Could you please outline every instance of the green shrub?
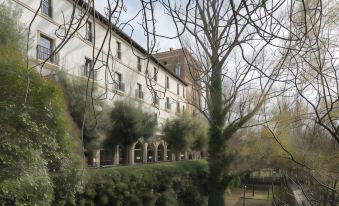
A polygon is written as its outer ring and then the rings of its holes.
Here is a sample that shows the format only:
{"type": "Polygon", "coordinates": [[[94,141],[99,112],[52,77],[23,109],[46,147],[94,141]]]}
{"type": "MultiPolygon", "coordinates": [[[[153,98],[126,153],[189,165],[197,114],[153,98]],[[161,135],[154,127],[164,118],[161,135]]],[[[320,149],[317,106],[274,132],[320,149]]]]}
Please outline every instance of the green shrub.
{"type": "Polygon", "coordinates": [[[204,161],[193,161],[191,162],[180,162],[162,163],[150,165],[128,166],[124,167],[100,169],[93,169],[88,171],[88,181],[85,187],[85,192],[77,196],[77,203],[84,206],[84,202],[93,201],[97,205],[109,205],[158,206],[190,205],[194,206],[207,205],[206,187],[207,181],[207,163],[204,161]]]}
{"type": "Polygon", "coordinates": [[[23,205],[51,205],[49,204],[62,205],[65,201],[71,204],[74,199],[74,195],[79,188],[80,176],[79,172],[80,160],[75,153],[75,142],[69,134],[65,114],[62,91],[52,82],[43,78],[33,70],[27,73],[24,58],[19,51],[6,47],[0,46],[0,115],[1,113],[0,123],[0,205],[6,204],[23,205]],[[27,91],[27,77],[29,76],[29,86],[27,91]]]}

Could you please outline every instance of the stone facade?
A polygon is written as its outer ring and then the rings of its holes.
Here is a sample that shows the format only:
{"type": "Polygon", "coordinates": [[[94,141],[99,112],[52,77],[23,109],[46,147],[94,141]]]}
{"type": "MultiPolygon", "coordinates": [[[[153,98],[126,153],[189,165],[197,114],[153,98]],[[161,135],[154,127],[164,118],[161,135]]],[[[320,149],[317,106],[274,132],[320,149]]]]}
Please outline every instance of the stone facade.
{"type": "MultiPolygon", "coordinates": [[[[194,57],[190,53],[190,52],[184,49],[180,48],[181,49],[171,49],[167,51],[154,54],[155,58],[159,60],[168,70],[181,79],[187,83],[185,98],[187,105],[187,111],[191,114],[196,115],[200,113],[197,108],[201,108],[201,80],[200,82],[201,70],[199,64],[195,61],[194,57]]],[[[184,92],[179,89],[179,93],[184,92]]]]}
{"type": "MultiPolygon", "coordinates": [[[[43,7],[38,11],[41,0],[12,0],[14,7],[22,11],[22,15],[19,21],[28,26],[33,18],[35,18],[30,31],[31,43],[32,47],[28,52],[30,63],[46,77],[53,77],[57,71],[62,70],[67,73],[70,77],[87,79],[92,74],[86,69],[91,68],[94,76],[93,81],[104,94],[106,103],[112,105],[113,101],[127,99],[134,101],[146,111],[157,115],[159,129],[156,136],[161,137],[161,128],[166,119],[173,118],[179,114],[175,106],[168,107],[169,104],[180,105],[181,111],[187,107],[185,93],[191,96],[192,91],[184,78],[178,76],[160,62],[153,55],[148,55],[145,49],[123,32],[116,32],[114,25],[111,34],[111,42],[105,42],[106,31],[110,22],[97,11],[90,12],[83,18],[80,27],[61,49],[55,50],[63,43],[63,39],[59,36],[63,34],[62,24],[72,21],[68,18],[72,15],[73,4],[77,2],[74,15],[79,17],[87,10],[85,1],[61,0],[44,1],[43,7]],[[165,94],[155,105],[152,91],[148,90],[147,81],[150,81],[155,89],[165,94]],[[145,74],[158,77],[146,80],[145,74]],[[95,56],[99,57],[98,61],[92,61],[95,56]],[[43,67],[39,66],[42,62],[46,62],[43,67]],[[165,101],[171,98],[171,102],[165,101]],[[93,32],[95,24],[95,33],[93,32]]],[[[149,143],[141,140],[127,148],[125,154],[121,152],[121,147],[112,148],[113,152],[101,150],[87,151],[88,164],[92,166],[109,165],[117,165],[123,161],[130,164],[134,164],[142,159],[142,163],[156,162],[160,160],[171,160],[175,158],[172,154],[167,158],[168,149],[166,143],[160,140],[149,143]],[[122,160],[124,155],[128,156],[128,160],[122,160]],[[136,150],[139,156],[135,157],[136,150]]],[[[9,0],[0,0],[3,4],[9,0]]],[[[184,155],[188,159],[188,155],[184,155]]]]}

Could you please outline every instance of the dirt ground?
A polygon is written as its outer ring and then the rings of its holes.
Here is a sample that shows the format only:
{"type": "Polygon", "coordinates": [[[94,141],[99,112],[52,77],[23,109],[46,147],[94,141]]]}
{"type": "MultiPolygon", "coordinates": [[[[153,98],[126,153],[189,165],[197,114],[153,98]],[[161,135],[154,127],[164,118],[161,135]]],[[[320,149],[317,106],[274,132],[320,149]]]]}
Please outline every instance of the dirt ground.
{"type": "MultiPolygon", "coordinates": [[[[246,193],[245,205],[248,206],[270,206],[272,205],[271,198],[271,194],[269,197],[267,191],[259,190],[255,190],[255,194],[256,195],[252,196],[252,190],[248,190],[246,193]]],[[[243,206],[243,189],[239,188],[235,189],[234,189],[230,195],[226,196],[225,201],[226,205],[231,206],[243,206]]]]}

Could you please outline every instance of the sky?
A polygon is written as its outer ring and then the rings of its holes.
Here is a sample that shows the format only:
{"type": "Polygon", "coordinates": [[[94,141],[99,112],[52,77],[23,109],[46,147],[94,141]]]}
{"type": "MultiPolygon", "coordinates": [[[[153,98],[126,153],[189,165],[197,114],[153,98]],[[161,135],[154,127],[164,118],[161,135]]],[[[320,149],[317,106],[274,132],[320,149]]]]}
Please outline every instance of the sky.
{"type": "MultiPolygon", "coordinates": [[[[156,21],[156,33],[161,35],[168,36],[175,36],[176,30],[174,24],[171,20],[170,16],[166,15],[164,8],[161,7],[161,5],[156,5],[154,14],[156,21]]],[[[144,31],[141,25],[142,21],[142,17],[141,12],[132,22],[130,22],[131,26],[127,26],[122,30],[129,35],[133,34],[131,38],[137,42],[145,48],[147,48],[147,39],[145,35],[144,36],[144,31]]],[[[132,18],[140,11],[141,5],[139,1],[135,0],[126,0],[124,2],[126,9],[122,14],[120,18],[122,22],[126,22],[132,18]]],[[[157,40],[157,49],[162,52],[162,51],[166,51],[170,48],[177,49],[175,48],[180,48],[180,44],[178,40],[173,40],[165,38],[160,38],[160,36],[157,40]]],[[[105,16],[104,8],[107,7],[107,0],[95,0],[95,5],[96,9],[105,16]]]]}

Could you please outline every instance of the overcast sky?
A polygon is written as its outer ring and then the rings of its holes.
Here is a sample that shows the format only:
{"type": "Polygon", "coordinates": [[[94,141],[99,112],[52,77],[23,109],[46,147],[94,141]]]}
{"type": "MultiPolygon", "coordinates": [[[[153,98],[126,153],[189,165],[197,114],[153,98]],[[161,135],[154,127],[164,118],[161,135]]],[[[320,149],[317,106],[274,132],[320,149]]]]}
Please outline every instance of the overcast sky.
{"type": "MultiPolygon", "coordinates": [[[[165,14],[164,9],[160,5],[156,5],[155,9],[155,13],[154,13],[156,21],[156,32],[159,34],[169,36],[175,36],[176,32],[175,27],[171,20],[169,16],[165,14]]],[[[137,18],[130,23],[134,30],[131,38],[137,42],[145,48],[147,47],[147,42],[145,34],[144,36],[144,31],[141,25],[142,21],[141,13],[137,18]]],[[[126,8],[126,12],[122,12],[121,20],[124,22],[134,17],[140,10],[141,6],[139,1],[133,0],[124,1],[126,8]]],[[[162,38],[158,38],[156,43],[160,45],[159,46],[160,51],[166,51],[170,48],[180,48],[180,44],[177,40],[173,40],[162,38]]],[[[107,0],[95,0],[96,5],[96,9],[104,15],[104,8],[107,7],[107,0]]],[[[132,31],[131,27],[125,27],[124,32],[131,36],[132,31]]]]}

